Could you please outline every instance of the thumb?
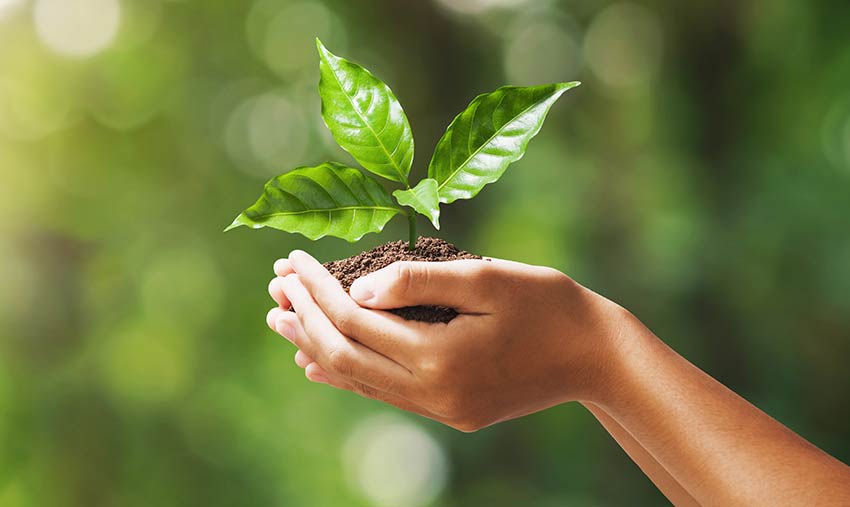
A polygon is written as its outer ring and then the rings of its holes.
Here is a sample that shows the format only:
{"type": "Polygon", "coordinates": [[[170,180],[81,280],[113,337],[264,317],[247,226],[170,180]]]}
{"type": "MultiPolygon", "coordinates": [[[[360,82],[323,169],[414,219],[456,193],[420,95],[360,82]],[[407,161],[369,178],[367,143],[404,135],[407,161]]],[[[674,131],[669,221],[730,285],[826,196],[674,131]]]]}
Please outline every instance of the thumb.
{"type": "Polygon", "coordinates": [[[493,263],[486,260],[458,260],[439,262],[400,261],[355,280],[350,288],[349,294],[361,306],[377,309],[391,309],[409,306],[426,305],[445,306],[468,312],[473,310],[482,303],[481,295],[487,293],[483,287],[486,283],[493,263]]]}

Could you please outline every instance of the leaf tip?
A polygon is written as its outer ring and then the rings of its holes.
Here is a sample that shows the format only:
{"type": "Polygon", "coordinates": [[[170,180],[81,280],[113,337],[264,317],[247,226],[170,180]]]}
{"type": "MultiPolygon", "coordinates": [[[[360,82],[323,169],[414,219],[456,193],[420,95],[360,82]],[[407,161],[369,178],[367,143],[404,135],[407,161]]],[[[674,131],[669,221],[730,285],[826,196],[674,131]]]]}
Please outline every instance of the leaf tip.
{"type": "Polygon", "coordinates": [[[558,83],[558,88],[561,90],[565,91],[580,86],[582,83],[579,81],[571,81],[569,82],[564,82],[558,83]]]}
{"type": "Polygon", "coordinates": [[[238,215],[231,224],[223,230],[223,232],[227,232],[240,226],[245,225],[240,219],[242,218],[243,214],[238,215]]]}
{"type": "Polygon", "coordinates": [[[316,46],[321,59],[325,59],[329,56],[335,56],[327,48],[320,39],[316,36],[316,46]]]}

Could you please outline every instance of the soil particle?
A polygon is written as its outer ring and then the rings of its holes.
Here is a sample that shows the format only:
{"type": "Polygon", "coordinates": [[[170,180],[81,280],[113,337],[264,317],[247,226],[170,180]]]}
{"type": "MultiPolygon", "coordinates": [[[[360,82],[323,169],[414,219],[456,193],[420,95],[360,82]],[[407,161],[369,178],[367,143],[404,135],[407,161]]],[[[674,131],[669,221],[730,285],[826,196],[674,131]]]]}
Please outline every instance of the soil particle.
{"type": "MultiPolygon", "coordinates": [[[[354,280],[369,273],[376,271],[396,261],[421,261],[436,262],[463,259],[481,259],[482,257],[459,249],[455,246],[441,239],[429,237],[419,237],[414,250],[409,250],[407,241],[397,241],[383,244],[371,250],[345,259],[330,262],[323,264],[341,283],[347,292],[354,280]]],[[[459,314],[452,308],[440,306],[413,306],[390,310],[391,312],[406,319],[434,323],[438,322],[447,323],[459,314]]]]}

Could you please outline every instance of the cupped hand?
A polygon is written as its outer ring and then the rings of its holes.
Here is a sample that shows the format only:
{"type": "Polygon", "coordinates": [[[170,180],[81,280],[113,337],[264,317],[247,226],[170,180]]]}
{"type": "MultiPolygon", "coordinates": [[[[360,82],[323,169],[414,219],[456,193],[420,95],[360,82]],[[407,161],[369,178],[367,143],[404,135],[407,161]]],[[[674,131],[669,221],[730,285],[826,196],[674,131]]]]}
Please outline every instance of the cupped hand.
{"type": "Polygon", "coordinates": [[[627,313],[618,306],[584,288],[556,270],[501,260],[464,260],[444,262],[398,262],[355,281],[348,295],[322,265],[303,251],[293,251],[289,257],[275,263],[276,278],[270,282],[269,292],[279,305],[268,313],[268,325],[297,346],[296,361],[310,379],[360,394],[439,421],[466,432],[572,400],[594,401],[603,396],[618,332],[627,313]],[[409,321],[383,310],[416,305],[439,305],[455,308],[460,314],[447,324],[409,321]],[[297,313],[288,312],[291,303],[297,313]]]}

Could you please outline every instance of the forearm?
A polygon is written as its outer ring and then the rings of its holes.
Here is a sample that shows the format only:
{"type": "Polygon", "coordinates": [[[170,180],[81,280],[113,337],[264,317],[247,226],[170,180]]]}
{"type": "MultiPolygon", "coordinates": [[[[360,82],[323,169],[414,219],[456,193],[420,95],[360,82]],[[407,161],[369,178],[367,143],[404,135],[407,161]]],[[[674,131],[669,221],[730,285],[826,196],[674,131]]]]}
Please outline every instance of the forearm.
{"type": "Polygon", "coordinates": [[[699,505],[689,493],[621,426],[599,406],[587,402],[583,404],[596,418],[626,453],[642,471],[670,501],[674,505],[678,507],[699,505]]]}
{"type": "Polygon", "coordinates": [[[850,503],[850,468],[815,447],[685,360],[635,321],[625,326],[614,348],[616,356],[610,375],[597,403],[620,425],[700,504],[709,505],[850,503]]]}

